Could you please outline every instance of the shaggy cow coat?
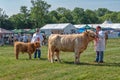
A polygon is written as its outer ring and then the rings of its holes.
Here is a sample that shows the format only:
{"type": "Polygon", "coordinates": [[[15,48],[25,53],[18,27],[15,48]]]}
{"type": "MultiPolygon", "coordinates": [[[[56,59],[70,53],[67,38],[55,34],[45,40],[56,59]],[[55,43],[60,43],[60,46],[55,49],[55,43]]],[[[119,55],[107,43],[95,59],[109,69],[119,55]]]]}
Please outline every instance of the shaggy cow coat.
{"type": "Polygon", "coordinates": [[[33,54],[36,49],[40,47],[40,42],[31,43],[29,42],[30,43],[19,42],[15,42],[14,45],[14,50],[16,57],[16,59],[18,59],[19,53],[22,52],[22,53],[27,52],[29,56],[29,59],[31,59],[31,54],[33,54]]]}

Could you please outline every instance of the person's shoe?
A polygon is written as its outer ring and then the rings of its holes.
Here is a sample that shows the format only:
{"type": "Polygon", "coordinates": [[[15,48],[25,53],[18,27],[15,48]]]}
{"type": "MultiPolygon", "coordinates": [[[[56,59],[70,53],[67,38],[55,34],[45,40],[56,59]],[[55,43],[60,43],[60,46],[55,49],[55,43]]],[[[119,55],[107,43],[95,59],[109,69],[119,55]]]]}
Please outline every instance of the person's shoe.
{"type": "Polygon", "coordinates": [[[95,60],[94,62],[99,62],[95,60]]]}
{"type": "Polygon", "coordinates": [[[105,63],[103,61],[99,61],[99,63],[105,63]]]}

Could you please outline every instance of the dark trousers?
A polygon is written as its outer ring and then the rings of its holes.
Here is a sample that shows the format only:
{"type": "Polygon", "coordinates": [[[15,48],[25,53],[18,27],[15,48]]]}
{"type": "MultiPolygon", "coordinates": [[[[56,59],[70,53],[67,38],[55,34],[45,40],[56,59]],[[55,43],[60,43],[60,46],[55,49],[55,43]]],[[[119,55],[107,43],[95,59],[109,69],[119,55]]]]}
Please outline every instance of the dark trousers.
{"type": "Polygon", "coordinates": [[[96,62],[103,62],[104,52],[102,51],[96,51],[96,62]]]}
{"type": "Polygon", "coordinates": [[[40,49],[36,49],[35,53],[34,54],[34,58],[37,58],[37,55],[39,59],[41,56],[41,50],[40,49]]]}

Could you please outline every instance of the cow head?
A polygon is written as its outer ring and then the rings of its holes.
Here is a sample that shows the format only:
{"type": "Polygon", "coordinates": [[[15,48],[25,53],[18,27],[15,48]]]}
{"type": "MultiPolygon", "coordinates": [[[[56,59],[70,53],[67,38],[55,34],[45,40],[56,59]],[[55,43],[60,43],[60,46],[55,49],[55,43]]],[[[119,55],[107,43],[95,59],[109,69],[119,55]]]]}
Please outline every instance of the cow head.
{"type": "Polygon", "coordinates": [[[34,43],[34,46],[37,48],[41,47],[40,46],[40,41],[39,43],[38,41],[34,43]]]}
{"type": "Polygon", "coordinates": [[[87,35],[89,40],[93,40],[97,38],[95,37],[97,37],[95,32],[91,30],[86,30],[85,32],[87,35]]]}

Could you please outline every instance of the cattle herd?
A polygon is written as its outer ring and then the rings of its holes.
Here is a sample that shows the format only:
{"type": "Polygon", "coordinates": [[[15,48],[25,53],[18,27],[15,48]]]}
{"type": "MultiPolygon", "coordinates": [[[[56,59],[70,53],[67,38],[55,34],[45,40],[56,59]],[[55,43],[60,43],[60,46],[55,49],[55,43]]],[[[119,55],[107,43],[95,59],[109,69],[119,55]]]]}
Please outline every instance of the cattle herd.
{"type": "MultiPolygon", "coordinates": [[[[65,35],[61,34],[51,34],[48,39],[48,59],[52,64],[55,60],[54,57],[58,58],[57,59],[57,61],[61,62],[60,57],[59,58],[60,51],[70,52],[74,52],[75,56],[74,54],[74,60],[75,58],[74,63],[76,64],[80,63],[80,56],[83,51],[87,48],[89,42],[95,39],[96,37],[96,33],[94,31],[88,30],[80,34],[63,34],[65,35]]],[[[38,47],[40,47],[40,43],[38,42],[32,43],[28,42],[30,43],[19,42],[15,42],[14,45],[14,50],[16,57],[16,59],[18,59],[19,53],[22,52],[22,53],[27,52],[29,56],[29,59],[31,59],[31,56],[38,47]]]]}

